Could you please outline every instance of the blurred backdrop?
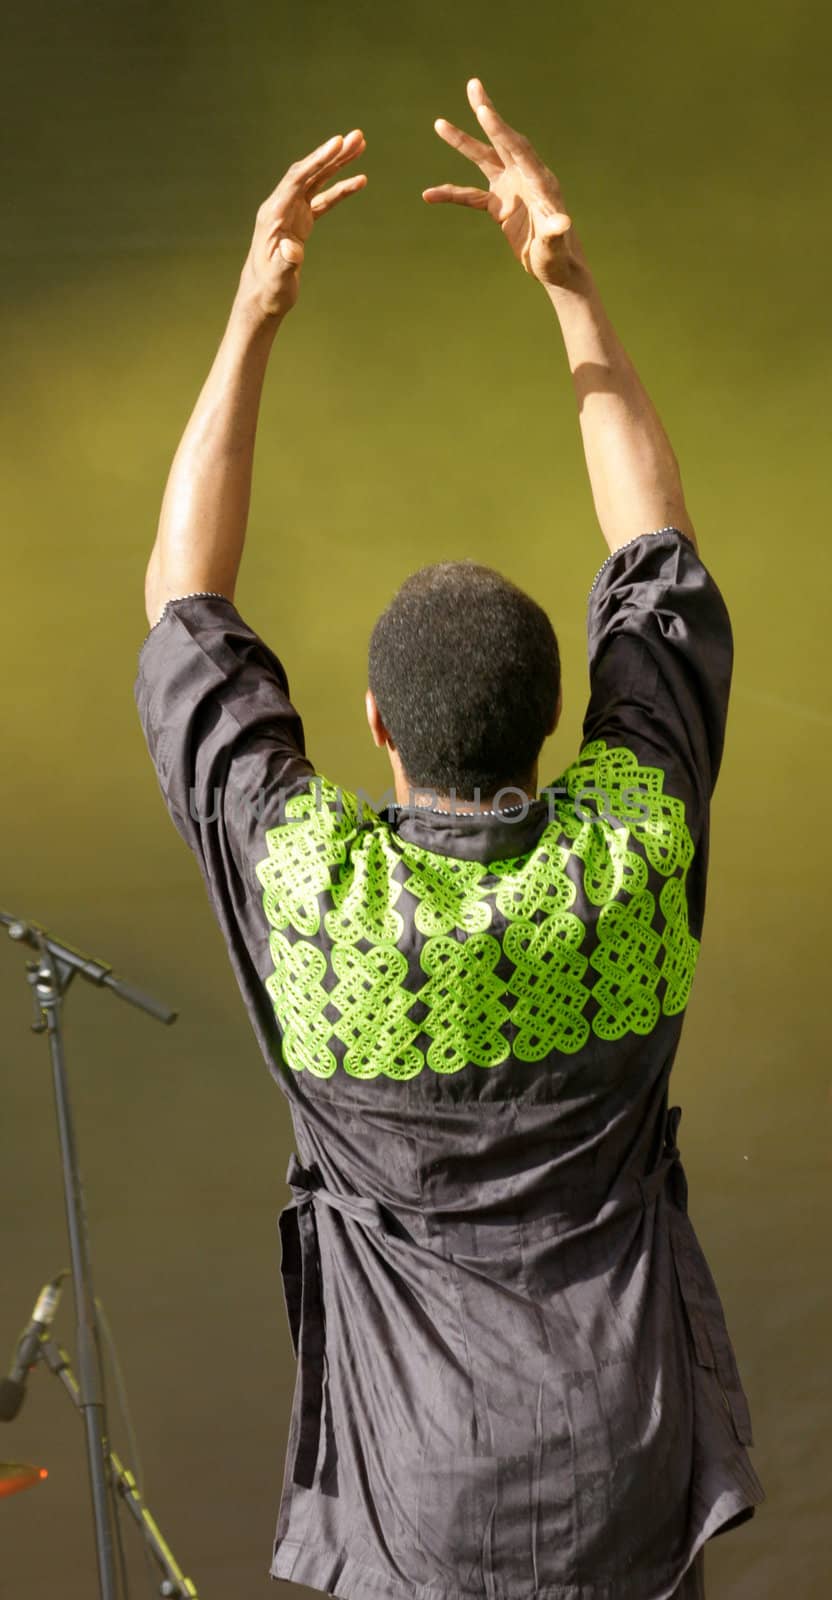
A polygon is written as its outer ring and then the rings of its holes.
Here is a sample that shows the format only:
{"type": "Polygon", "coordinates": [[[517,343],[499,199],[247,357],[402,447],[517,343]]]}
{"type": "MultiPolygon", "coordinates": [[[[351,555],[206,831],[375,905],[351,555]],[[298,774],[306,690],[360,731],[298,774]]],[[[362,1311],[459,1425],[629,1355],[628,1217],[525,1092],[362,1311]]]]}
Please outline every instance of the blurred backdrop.
{"type": "MultiPolygon", "coordinates": [[[[563,644],[566,710],[540,773],[549,781],[574,756],[585,703],[585,594],[606,552],[592,510],[569,374],[552,308],[485,216],[421,202],[427,183],[469,180],[467,166],[432,131],[437,114],[474,127],[463,86],[475,73],[558,174],[609,309],[672,436],[702,550],[732,609],[738,658],[726,756],[715,799],[710,896],[703,952],[674,1079],[692,1216],[719,1284],[755,1419],[755,1463],[769,1498],[752,1523],[707,1546],[711,1600],[822,1600],[830,1585],[828,932],[830,774],[828,451],[830,209],[829,8],[800,0],[727,0],[694,8],[605,0],[562,5],[246,3],[211,0],[31,0],[4,13],[3,561],[2,905],[43,923],[181,1009],[171,1030],[78,983],[66,1003],[67,1042],[97,1289],[111,1318],[132,1402],[147,1493],[159,1521],[205,1600],[265,1596],[295,1369],[280,1290],[276,1223],[293,1136],[286,1107],[256,1049],[199,876],[162,806],[133,705],[135,658],[145,633],[142,584],[169,461],[219,339],[257,207],[288,164],[334,132],[364,127],[368,188],[318,224],[308,249],[299,305],[278,336],[265,398],[239,609],[284,658],[318,769],[348,785],[383,790],[387,771],[363,724],[366,642],[375,616],[408,571],[439,558],[472,556],[499,567],[549,607],[563,644]]],[[[40,1285],[68,1259],[46,1043],[33,1036],[23,950],[0,938],[2,1283],[0,1346],[9,1351],[40,1285]]],[[[48,1482],[0,1504],[0,1595],[86,1600],[95,1586],[82,1429],[57,1384],[37,1370],[20,1420],[0,1432],[0,1456],[46,1464],[48,1482]]],[[[69,1295],[57,1331],[74,1339],[69,1295]]]]}

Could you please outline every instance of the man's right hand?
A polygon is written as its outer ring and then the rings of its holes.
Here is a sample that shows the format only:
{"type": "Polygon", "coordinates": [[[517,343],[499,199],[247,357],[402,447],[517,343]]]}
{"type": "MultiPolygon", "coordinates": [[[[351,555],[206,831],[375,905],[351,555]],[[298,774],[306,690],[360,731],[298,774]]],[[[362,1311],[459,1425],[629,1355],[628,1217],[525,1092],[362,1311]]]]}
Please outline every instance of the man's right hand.
{"type": "Polygon", "coordinates": [[[487,211],[499,224],[513,252],[528,273],[548,287],[570,287],[589,271],[570,216],[566,212],[558,179],[544,164],[527,139],[511,127],[496,111],[479,78],[467,81],[468,100],[490,142],[479,141],[443,118],[433,124],[440,137],[474,162],[489,182],[488,190],[445,184],[423,190],[423,198],[429,203],[449,202],[487,211]]]}

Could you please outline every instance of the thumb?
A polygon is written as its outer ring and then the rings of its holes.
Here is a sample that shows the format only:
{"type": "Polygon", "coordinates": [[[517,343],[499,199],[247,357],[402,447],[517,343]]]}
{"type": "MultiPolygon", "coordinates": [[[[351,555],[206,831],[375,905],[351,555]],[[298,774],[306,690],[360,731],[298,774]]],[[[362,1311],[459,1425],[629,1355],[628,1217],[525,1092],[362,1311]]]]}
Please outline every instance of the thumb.
{"type": "Polygon", "coordinates": [[[288,237],[282,237],[279,243],[279,251],[285,261],[292,266],[300,265],[304,259],[304,246],[298,241],[288,237]]]}
{"type": "Polygon", "coordinates": [[[557,213],[549,216],[540,224],[539,233],[541,239],[547,241],[560,236],[569,231],[572,225],[571,217],[565,213],[557,213]]]}

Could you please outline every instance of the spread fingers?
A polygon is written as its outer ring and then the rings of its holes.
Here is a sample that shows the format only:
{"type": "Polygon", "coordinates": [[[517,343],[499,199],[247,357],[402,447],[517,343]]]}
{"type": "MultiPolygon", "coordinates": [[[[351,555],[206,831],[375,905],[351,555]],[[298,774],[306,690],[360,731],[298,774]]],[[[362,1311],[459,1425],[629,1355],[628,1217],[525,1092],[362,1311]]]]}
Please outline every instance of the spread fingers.
{"type": "Polygon", "coordinates": [[[492,198],[490,192],[480,189],[449,184],[444,184],[425,189],[422,193],[423,199],[429,203],[438,203],[449,202],[463,205],[479,209],[489,209],[489,202],[492,198]]]}
{"type": "Polygon", "coordinates": [[[439,118],[434,121],[434,129],[442,139],[477,165],[486,175],[490,176],[501,168],[502,164],[493,146],[475,138],[446,119],[439,118]]]}

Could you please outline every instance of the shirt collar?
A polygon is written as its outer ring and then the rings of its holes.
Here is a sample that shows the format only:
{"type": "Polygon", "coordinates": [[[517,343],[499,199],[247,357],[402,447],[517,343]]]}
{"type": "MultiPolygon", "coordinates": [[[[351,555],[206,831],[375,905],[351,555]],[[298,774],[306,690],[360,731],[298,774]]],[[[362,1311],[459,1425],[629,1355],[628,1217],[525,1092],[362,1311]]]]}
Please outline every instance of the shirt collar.
{"type": "Polygon", "coordinates": [[[499,812],[477,811],[466,813],[459,811],[442,812],[424,807],[388,806],[377,814],[403,840],[439,854],[477,861],[506,860],[525,853],[536,844],[549,819],[549,805],[545,799],[528,801],[527,808],[508,807],[499,812]]]}

